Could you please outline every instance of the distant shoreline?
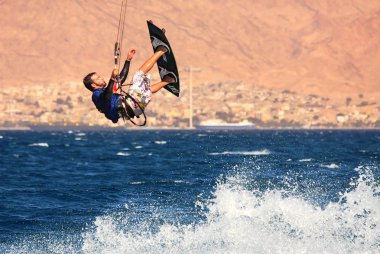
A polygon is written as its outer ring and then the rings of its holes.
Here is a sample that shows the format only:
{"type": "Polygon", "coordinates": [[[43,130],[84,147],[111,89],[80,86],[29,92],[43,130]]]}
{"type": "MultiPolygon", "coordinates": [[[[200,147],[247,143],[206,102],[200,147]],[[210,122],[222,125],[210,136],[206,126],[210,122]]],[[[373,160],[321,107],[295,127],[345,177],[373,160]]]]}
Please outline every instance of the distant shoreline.
{"type": "Polygon", "coordinates": [[[346,131],[362,131],[364,130],[369,131],[373,130],[376,131],[380,130],[380,128],[341,128],[334,127],[334,128],[275,128],[240,128],[236,129],[224,128],[215,128],[217,129],[209,128],[189,128],[167,127],[135,127],[128,128],[126,127],[119,127],[97,126],[50,126],[41,125],[37,126],[26,126],[4,127],[0,127],[0,131],[152,131],[161,130],[159,131],[171,130],[190,131],[188,130],[199,131],[271,131],[269,130],[278,131],[346,131]]]}

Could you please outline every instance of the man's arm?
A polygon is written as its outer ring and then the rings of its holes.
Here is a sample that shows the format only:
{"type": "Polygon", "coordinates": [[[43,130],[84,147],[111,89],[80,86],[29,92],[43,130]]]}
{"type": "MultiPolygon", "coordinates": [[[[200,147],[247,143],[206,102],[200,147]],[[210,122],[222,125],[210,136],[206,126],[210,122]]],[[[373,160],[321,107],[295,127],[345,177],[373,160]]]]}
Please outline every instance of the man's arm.
{"type": "Polygon", "coordinates": [[[115,68],[112,73],[112,74],[104,93],[105,99],[109,100],[111,97],[113,93],[113,87],[115,83],[116,76],[118,75],[118,70],[119,69],[115,68]]]}
{"type": "Polygon", "coordinates": [[[124,66],[120,74],[120,77],[121,83],[122,85],[125,81],[128,75],[130,66],[130,60],[127,59],[124,64],[124,66]]]}
{"type": "MultiPolygon", "coordinates": [[[[129,70],[130,62],[136,52],[136,50],[135,49],[131,49],[128,53],[127,58],[127,60],[126,60],[120,76],[122,80],[121,79],[121,84],[126,80],[129,70]]],[[[104,93],[105,98],[108,100],[110,99],[113,93],[113,87],[115,83],[116,78],[118,74],[118,69],[116,68],[114,68],[111,77],[107,86],[104,93]]]]}
{"type": "Polygon", "coordinates": [[[128,75],[130,64],[131,60],[132,60],[135,53],[136,53],[136,49],[133,48],[129,50],[126,61],[125,62],[124,66],[120,74],[121,83],[122,85],[125,81],[128,75]]]}

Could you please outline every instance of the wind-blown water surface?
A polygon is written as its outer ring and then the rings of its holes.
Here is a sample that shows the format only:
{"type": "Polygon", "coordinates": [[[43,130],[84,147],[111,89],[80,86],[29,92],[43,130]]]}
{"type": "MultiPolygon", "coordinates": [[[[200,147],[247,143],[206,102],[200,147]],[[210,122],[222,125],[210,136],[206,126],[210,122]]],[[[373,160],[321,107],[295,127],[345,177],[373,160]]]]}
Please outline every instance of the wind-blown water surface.
{"type": "Polygon", "coordinates": [[[294,253],[380,253],[380,144],[380,131],[91,131],[62,131],[24,132],[2,131],[0,138],[0,253],[294,253]]]}

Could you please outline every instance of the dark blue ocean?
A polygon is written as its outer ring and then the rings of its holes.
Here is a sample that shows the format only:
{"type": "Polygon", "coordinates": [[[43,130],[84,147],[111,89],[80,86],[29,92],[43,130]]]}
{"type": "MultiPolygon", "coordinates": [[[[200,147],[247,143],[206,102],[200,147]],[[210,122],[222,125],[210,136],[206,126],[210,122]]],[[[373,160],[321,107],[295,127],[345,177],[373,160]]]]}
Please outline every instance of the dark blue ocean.
{"type": "Polygon", "coordinates": [[[262,253],[380,253],[380,131],[336,131],[324,130],[302,131],[188,131],[184,130],[98,131],[0,131],[0,253],[262,253]]]}

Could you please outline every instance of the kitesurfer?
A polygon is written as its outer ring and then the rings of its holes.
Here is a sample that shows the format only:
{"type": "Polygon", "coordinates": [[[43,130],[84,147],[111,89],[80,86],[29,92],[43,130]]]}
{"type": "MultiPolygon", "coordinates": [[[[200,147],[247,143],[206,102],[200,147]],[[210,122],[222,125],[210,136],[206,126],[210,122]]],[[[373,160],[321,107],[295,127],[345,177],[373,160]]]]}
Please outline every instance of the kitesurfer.
{"type": "Polygon", "coordinates": [[[155,93],[165,86],[173,82],[177,82],[177,78],[175,74],[164,69],[160,69],[160,76],[163,77],[161,82],[151,85],[149,77],[146,75],[152,68],[159,58],[169,51],[169,47],[163,42],[154,37],[152,44],[154,49],[154,53],[139,69],[133,76],[132,83],[127,93],[129,96],[124,96],[114,90],[114,85],[118,83],[120,85],[124,83],[127,77],[129,71],[130,63],[136,51],[135,49],[129,50],[124,66],[119,75],[117,66],[114,69],[107,85],[105,81],[98,73],[92,72],[86,75],[83,80],[85,87],[92,92],[92,100],[98,110],[114,123],[117,123],[119,118],[121,117],[125,118],[126,114],[128,119],[141,115],[151,99],[153,93],[155,93]]]}

